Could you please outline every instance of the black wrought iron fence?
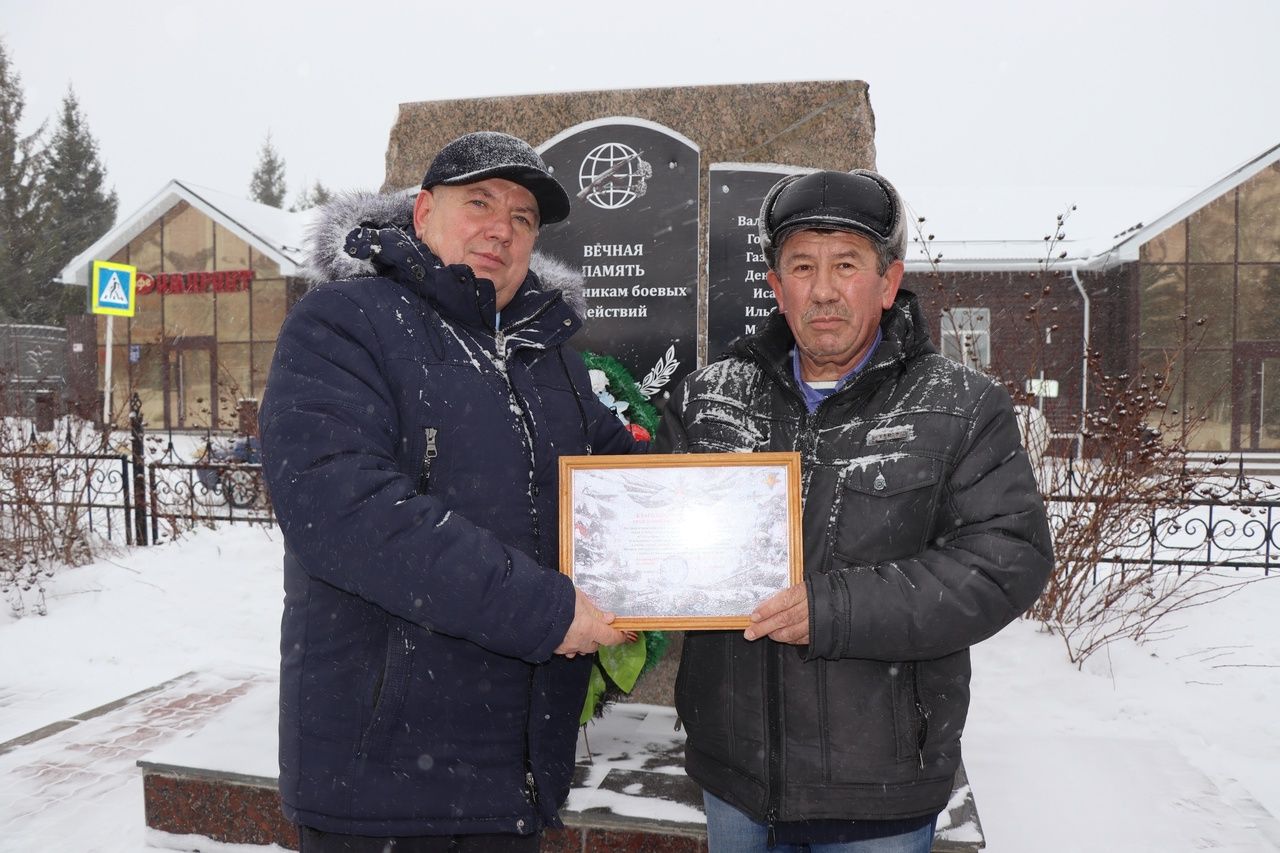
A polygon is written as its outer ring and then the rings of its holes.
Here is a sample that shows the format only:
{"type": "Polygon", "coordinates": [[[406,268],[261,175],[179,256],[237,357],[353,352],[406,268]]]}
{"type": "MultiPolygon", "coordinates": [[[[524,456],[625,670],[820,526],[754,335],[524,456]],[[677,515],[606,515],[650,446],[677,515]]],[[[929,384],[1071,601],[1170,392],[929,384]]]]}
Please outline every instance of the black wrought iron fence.
{"type": "MultiPolygon", "coordinates": [[[[23,502],[48,510],[43,517],[68,525],[80,525],[87,533],[129,545],[166,541],[201,523],[274,523],[274,515],[258,461],[256,440],[205,438],[204,449],[193,462],[181,459],[170,447],[159,459],[145,459],[140,406],[135,396],[128,454],[120,448],[84,453],[72,439],[70,429],[56,447],[39,447],[35,437],[21,452],[0,452],[0,546],[24,532],[14,529],[17,506],[23,502]]],[[[1096,512],[1116,512],[1118,503],[1129,520],[1122,536],[1109,538],[1105,548],[1097,553],[1093,570],[1095,582],[1110,572],[1160,568],[1249,570],[1266,576],[1280,572],[1280,489],[1244,474],[1243,462],[1234,478],[1186,479],[1192,484],[1177,504],[1153,505],[1137,484],[1129,496],[1090,494],[1088,479],[1076,475],[1073,461],[1064,460],[1065,472],[1045,496],[1052,526],[1059,535],[1096,512]]]]}
{"type": "Polygon", "coordinates": [[[0,504],[5,505],[3,536],[7,538],[33,534],[23,528],[46,523],[61,529],[75,528],[107,540],[135,544],[134,505],[132,495],[129,457],[118,453],[86,453],[65,449],[0,453],[0,504]],[[35,523],[26,519],[41,519],[35,523]]]}
{"type": "Polygon", "coordinates": [[[1280,492],[1271,482],[1246,476],[1242,465],[1233,478],[1190,479],[1186,494],[1175,502],[1157,505],[1144,493],[1140,483],[1134,485],[1132,495],[1098,498],[1070,471],[1046,497],[1052,530],[1059,534],[1074,525],[1084,524],[1092,513],[1120,511],[1129,520],[1122,535],[1109,542],[1096,558],[1092,576],[1096,583],[1108,573],[1167,568],[1178,571],[1204,569],[1259,573],[1264,577],[1280,571],[1280,492]]]}
{"type": "Polygon", "coordinates": [[[73,431],[69,420],[62,435],[38,434],[33,424],[28,435],[8,429],[0,446],[0,554],[20,556],[37,553],[57,557],[58,542],[88,541],[95,537],[126,545],[142,545],[172,539],[198,524],[221,522],[273,523],[274,517],[258,462],[256,440],[205,437],[203,449],[193,461],[178,457],[171,435],[167,450],[158,458],[148,458],[139,400],[136,394],[130,402],[132,426],[128,434],[104,434],[91,428],[73,431]]]}
{"type": "Polygon", "coordinates": [[[274,517],[261,472],[261,464],[235,461],[208,460],[195,462],[160,461],[148,463],[148,484],[150,504],[151,538],[154,543],[175,537],[194,523],[230,522],[273,523],[274,517]]]}

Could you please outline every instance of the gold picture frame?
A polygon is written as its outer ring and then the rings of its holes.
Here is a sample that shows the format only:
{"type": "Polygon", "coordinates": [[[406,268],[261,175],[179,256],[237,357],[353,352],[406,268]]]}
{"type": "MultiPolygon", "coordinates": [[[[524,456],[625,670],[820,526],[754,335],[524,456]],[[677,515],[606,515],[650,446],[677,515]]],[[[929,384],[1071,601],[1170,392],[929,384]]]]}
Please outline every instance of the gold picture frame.
{"type": "Polygon", "coordinates": [[[559,461],[560,569],[601,608],[616,613],[615,627],[623,629],[721,630],[748,627],[750,614],[767,596],[801,581],[803,574],[799,453],[700,453],[696,454],[563,456],[559,461]]]}

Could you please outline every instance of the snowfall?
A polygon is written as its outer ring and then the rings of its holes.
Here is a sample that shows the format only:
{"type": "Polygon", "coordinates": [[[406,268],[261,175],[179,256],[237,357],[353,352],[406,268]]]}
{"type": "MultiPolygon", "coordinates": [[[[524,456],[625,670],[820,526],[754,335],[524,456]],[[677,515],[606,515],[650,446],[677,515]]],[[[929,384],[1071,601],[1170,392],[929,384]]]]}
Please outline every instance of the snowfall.
{"type": "MultiPolygon", "coordinates": [[[[988,849],[994,853],[1076,853],[1082,851],[1280,850],[1280,620],[1280,579],[1273,575],[1214,602],[1173,615],[1150,643],[1114,642],[1078,667],[1068,661],[1062,641],[1021,620],[974,649],[973,701],[964,741],[964,756],[988,849]]],[[[281,602],[281,539],[278,531],[257,524],[198,529],[178,541],[149,548],[113,549],[89,565],[57,571],[44,596],[48,614],[16,614],[6,601],[0,619],[0,745],[100,706],[188,674],[210,681],[233,676],[268,685],[274,676],[281,602]]],[[[0,751],[0,851],[94,851],[128,853],[155,849],[144,823],[142,775],[133,757],[110,773],[94,774],[94,754],[80,756],[82,767],[60,766],[51,776],[22,772],[25,759],[54,736],[0,751]]],[[[272,751],[252,745],[273,742],[273,707],[237,717],[247,755],[229,757],[257,768],[274,768],[272,751]]],[[[220,845],[203,849],[262,851],[261,847],[220,845]]],[[[165,749],[163,726],[153,733],[155,749],[165,749]]]]}

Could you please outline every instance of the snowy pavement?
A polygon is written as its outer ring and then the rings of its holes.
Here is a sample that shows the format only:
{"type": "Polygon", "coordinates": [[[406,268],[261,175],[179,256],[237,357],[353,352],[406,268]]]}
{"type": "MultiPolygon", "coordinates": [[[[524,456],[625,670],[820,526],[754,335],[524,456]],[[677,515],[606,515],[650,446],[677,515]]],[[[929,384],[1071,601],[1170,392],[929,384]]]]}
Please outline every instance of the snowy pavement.
{"type": "MultiPolygon", "coordinates": [[[[275,775],[277,687],[274,674],[249,672],[225,675],[188,674],[103,707],[54,724],[0,746],[0,815],[0,850],[39,850],[42,839],[61,838],[76,850],[133,850],[122,839],[139,837],[139,826],[128,826],[128,815],[142,819],[139,778],[143,772],[269,788],[275,775]],[[124,816],[123,824],[87,822],[84,833],[68,831],[84,814],[124,816]]],[[[592,722],[578,744],[578,770],[565,812],[567,822],[698,835],[705,825],[699,790],[682,772],[684,734],[676,728],[674,710],[665,706],[626,704],[612,706],[603,719],[592,722]]],[[[981,838],[969,801],[969,786],[959,788],[954,809],[943,816],[939,827],[942,838],[966,844],[981,838]]],[[[158,849],[187,850],[236,847],[196,836],[167,833],[152,828],[141,834],[142,843],[158,849]]]]}
{"type": "Polygon", "coordinates": [[[232,676],[189,674],[113,703],[47,725],[29,735],[0,744],[0,851],[64,850],[101,851],[137,850],[141,845],[121,846],[121,839],[142,837],[142,778],[136,763],[165,742],[198,729],[229,704],[269,677],[264,672],[232,676]]]}
{"type": "MultiPolygon", "coordinates": [[[[1198,850],[1280,851],[1280,717],[1280,578],[1270,578],[1220,601],[1176,614],[1150,643],[1115,642],[1078,669],[1067,661],[1060,641],[1021,621],[974,649],[973,705],[965,735],[965,758],[989,853],[1176,853],[1198,850]]],[[[16,617],[0,608],[0,744],[56,724],[64,729],[0,753],[0,852],[142,853],[150,848],[144,825],[142,775],[135,762],[178,744],[177,736],[214,716],[234,719],[258,691],[259,714],[267,714],[276,666],[281,594],[279,533],[243,526],[199,531],[178,543],[108,554],[91,566],[61,571],[50,584],[47,616],[16,617]],[[157,685],[164,687],[95,716],[83,713],[157,685]]],[[[241,721],[244,750],[271,725],[241,721]]],[[[268,776],[274,769],[272,749],[258,747],[255,766],[268,776]]]]}

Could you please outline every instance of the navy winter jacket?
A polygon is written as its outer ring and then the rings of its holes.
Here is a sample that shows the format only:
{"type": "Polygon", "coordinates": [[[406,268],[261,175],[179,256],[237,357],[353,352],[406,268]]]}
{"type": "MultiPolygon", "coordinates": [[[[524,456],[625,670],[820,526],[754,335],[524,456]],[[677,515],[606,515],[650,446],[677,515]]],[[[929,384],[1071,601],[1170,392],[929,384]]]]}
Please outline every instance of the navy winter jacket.
{"type": "Polygon", "coordinates": [[[307,293],[288,315],[279,338],[260,417],[265,473],[285,542],[280,719],[280,790],[288,818],[324,831],[364,835],[529,833],[557,822],[573,771],[577,724],[591,659],[554,657],[575,612],[573,584],[558,572],[557,459],[561,454],[628,453],[635,445],[621,423],[593,396],[583,360],[564,345],[581,323],[562,295],[531,273],[495,327],[494,287],[465,266],[443,266],[403,223],[399,227],[355,229],[346,242],[347,259],[373,261],[379,275],[327,283],[307,293]]]}

